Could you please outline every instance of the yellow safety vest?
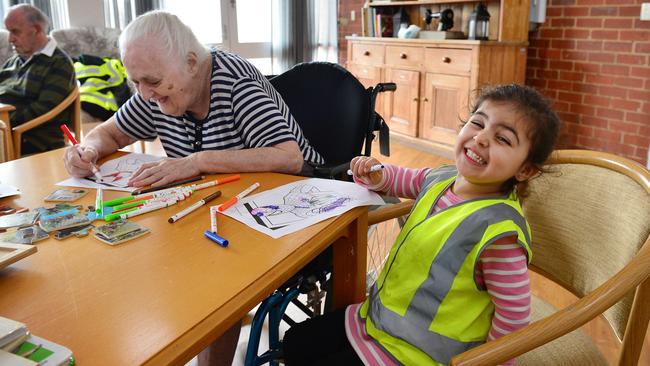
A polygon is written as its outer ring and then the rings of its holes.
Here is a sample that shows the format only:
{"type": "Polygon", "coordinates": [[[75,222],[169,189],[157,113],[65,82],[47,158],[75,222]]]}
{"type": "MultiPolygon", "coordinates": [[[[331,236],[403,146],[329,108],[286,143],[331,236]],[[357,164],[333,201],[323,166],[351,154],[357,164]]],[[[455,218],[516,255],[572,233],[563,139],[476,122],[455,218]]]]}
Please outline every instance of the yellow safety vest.
{"type": "Polygon", "coordinates": [[[118,103],[113,93],[109,89],[120,85],[125,82],[126,74],[123,65],[119,59],[104,58],[104,63],[100,65],[86,65],[79,62],[74,63],[76,78],[83,81],[79,89],[81,102],[85,102],[95,104],[109,111],[117,111],[118,107],[118,103]]]}
{"type": "Polygon", "coordinates": [[[530,246],[530,231],[515,193],[502,197],[473,199],[451,206],[428,217],[430,210],[447,188],[454,182],[457,173],[454,167],[444,167],[429,173],[423,186],[431,188],[422,190],[407,221],[391,250],[383,270],[360,309],[360,316],[365,319],[367,333],[400,362],[406,365],[431,365],[448,364],[452,357],[484,342],[490,329],[494,307],[486,290],[475,283],[474,274],[480,253],[490,244],[505,236],[517,235],[518,243],[526,250],[529,262],[532,256],[530,246]]]}

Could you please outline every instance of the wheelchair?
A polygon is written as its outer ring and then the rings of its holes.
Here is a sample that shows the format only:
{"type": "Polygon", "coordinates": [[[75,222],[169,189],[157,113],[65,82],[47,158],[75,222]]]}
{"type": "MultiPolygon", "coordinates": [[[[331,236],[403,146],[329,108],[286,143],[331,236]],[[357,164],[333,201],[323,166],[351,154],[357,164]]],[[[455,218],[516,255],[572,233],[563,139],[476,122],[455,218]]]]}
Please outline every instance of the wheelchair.
{"type": "MultiPolygon", "coordinates": [[[[396,89],[395,83],[380,83],[373,87],[365,88],[356,77],[338,64],[323,62],[308,62],[299,64],[282,74],[272,77],[269,81],[280,94],[310,143],[325,159],[325,164],[311,167],[304,175],[312,177],[351,181],[347,173],[351,159],[360,155],[370,156],[373,140],[379,135],[380,153],[388,157],[390,153],[388,125],[375,110],[376,99],[379,93],[396,89]]],[[[328,291],[331,273],[332,248],[328,248],[261,303],[252,321],[245,365],[250,366],[265,364],[277,365],[282,356],[282,344],[279,338],[279,327],[282,320],[292,326],[296,323],[284,313],[291,302],[309,317],[320,315],[325,297],[325,309],[329,309],[332,297],[328,291]],[[269,320],[269,350],[258,356],[258,351],[262,328],[267,315],[269,320]],[[306,305],[297,300],[300,294],[307,294],[306,305]]]]}

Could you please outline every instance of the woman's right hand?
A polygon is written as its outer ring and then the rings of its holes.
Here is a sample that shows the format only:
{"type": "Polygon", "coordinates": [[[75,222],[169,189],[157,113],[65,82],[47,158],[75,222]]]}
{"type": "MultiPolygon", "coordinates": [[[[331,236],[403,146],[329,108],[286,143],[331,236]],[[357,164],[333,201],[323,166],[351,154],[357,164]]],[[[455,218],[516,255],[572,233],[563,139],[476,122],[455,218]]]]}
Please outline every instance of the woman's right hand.
{"type": "Polygon", "coordinates": [[[95,163],[98,157],[98,153],[95,148],[88,146],[75,145],[67,148],[64,153],[64,165],[69,174],[74,177],[80,178],[92,175],[91,163],[95,163]]]}
{"type": "Polygon", "coordinates": [[[375,165],[382,165],[376,158],[372,157],[362,156],[357,157],[353,158],[350,164],[350,169],[353,173],[353,177],[369,186],[375,186],[379,185],[382,181],[384,172],[383,173],[383,169],[377,171],[371,172],[371,167],[375,165]]]}

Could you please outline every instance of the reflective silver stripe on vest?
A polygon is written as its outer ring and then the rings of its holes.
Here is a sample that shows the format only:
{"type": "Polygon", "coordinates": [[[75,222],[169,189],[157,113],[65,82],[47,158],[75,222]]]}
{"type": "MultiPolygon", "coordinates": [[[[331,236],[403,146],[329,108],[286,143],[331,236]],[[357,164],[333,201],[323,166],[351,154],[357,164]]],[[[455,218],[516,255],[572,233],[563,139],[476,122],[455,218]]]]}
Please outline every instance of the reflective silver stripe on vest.
{"type": "MultiPolygon", "coordinates": [[[[447,364],[454,356],[483,343],[482,341],[474,342],[462,342],[431,331],[428,328],[436,315],[440,304],[451,288],[456,276],[467,256],[481,239],[488,226],[507,220],[511,220],[520,227],[526,238],[527,243],[531,243],[525,221],[521,214],[514,208],[504,203],[498,203],[478,210],[466,218],[460,223],[449,237],[432,263],[427,277],[417,290],[403,317],[382,305],[376,285],[372,287],[369,302],[369,314],[375,327],[418,348],[438,362],[447,364]]],[[[405,237],[404,242],[413,230],[428,219],[424,219],[413,227],[405,237]]]]}
{"type": "Polygon", "coordinates": [[[83,102],[89,102],[87,103],[97,104],[101,103],[101,106],[106,109],[114,111],[117,111],[118,108],[116,100],[112,92],[103,93],[96,91],[91,94],[82,94],[79,99],[83,102]]]}
{"type": "Polygon", "coordinates": [[[439,182],[447,180],[457,175],[457,170],[455,166],[443,166],[436,169],[427,175],[424,180],[422,184],[420,192],[415,201],[407,217],[408,218],[415,208],[419,202],[424,196],[432,186],[439,182]]]}
{"type": "Polygon", "coordinates": [[[102,76],[107,75],[110,77],[104,82],[111,86],[118,85],[122,82],[123,78],[119,71],[116,69],[114,64],[110,60],[101,65],[84,65],[84,68],[81,70],[75,70],[76,76],[78,79],[90,77],[95,76],[102,76]],[[109,73],[104,73],[102,67],[105,66],[109,73]]]}

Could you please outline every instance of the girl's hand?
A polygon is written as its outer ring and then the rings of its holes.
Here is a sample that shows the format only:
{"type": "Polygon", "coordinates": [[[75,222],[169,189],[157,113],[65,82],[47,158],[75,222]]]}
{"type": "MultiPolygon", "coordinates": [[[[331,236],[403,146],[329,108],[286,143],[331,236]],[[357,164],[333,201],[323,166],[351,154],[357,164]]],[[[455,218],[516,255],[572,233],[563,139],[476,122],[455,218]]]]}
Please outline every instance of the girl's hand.
{"type": "Polygon", "coordinates": [[[371,167],[375,165],[382,165],[378,160],[373,157],[359,156],[354,158],[353,158],[350,164],[350,169],[353,173],[353,177],[369,186],[377,186],[382,182],[383,178],[383,170],[379,170],[371,173],[371,167]]]}

